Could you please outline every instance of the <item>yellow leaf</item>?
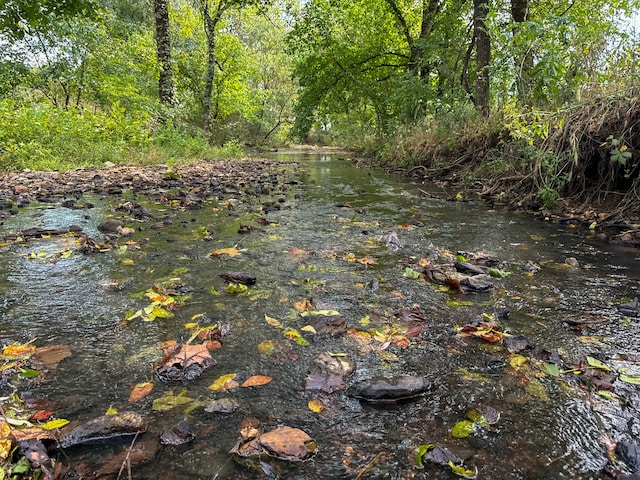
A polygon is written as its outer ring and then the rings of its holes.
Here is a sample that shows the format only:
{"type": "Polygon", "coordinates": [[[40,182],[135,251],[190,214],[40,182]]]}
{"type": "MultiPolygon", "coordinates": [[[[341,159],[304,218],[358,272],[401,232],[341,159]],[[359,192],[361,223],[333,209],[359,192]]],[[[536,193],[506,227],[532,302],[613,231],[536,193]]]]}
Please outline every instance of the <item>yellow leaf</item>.
{"type": "Polygon", "coordinates": [[[48,430],[52,430],[60,428],[70,423],[69,420],[63,419],[56,419],[45,423],[45,424],[40,425],[41,428],[48,430]]]}
{"type": "Polygon", "coordinates": [[[269,316],[265,315],[265,320],[270,326],[278,328],[281,327],[281,322],[274,318],[269,316]]]}
{"type": "Polygon", "coordinates": [[[260,386],[265,385],[269,383],[273,380],[270,376],[259,375],[255,375],[248,378],[240,387],[249,387],[260,386]]]}
{"type": "Polygon", "coordinates": [[[356,260],[356,258],[354,254],[352,253],[350,253],[345,256],[345,260],[352,262],[356,260]]]}
{"type": "Polygon", "coordinates": [[[241,251],[238,247],[237,245],[236,245],[232,247],[222,248],[215,250],[210,253],[210,256],[212,256],[227,255],[233,257],[239,255],[240,255],[241,251]]]}
{"type": "Polygon", "coordinates": [[[133,259],[129,258],[123,258],[122,261],[123,264],[126,265],[134,265],[135,263],[135,261],[133,259]]]}
{"type": "Polygon", "coordinates": [[[515,354],[510,357],[510,358],[509,362],[510,366],[516,370],[518,370],[528,361],[527,357],[521,355],[515,354]]]}
{"type": "Polygon", "coordinates": [[[29,343],[25,344],[11,344],[7,346],[3,349],[3,355],[10,357],[29,357],[36,352],[36,346],[29,343]]]}
{"type": "Polygon", "coordinates": [[[219,392],[223,392],[230,389],[238,387],[238,382],[233,381],[238,374],[232,373],[223,375],[216,379],[212,385],[208,387],[211,390],[219,392]]]}
{"type": "Polygon", "coordinates": [[[312,310],[312,303],[307,299],[305,299],[298,302],[294,302],[294,307],[297,311],[302,312],[308,311],[312,310]]]}
{"type": "Polygon", "coordinates": [[[0,440],[0,461],[3,461],[7,459],[12,450],[12,443],[11,439],[7,438],[0,440]]]}
{"type": "Polygon", "coordinates": [[[105,415],[116,415],[118,412],[114,407],[110,406],[105,413],[105,415]]]}
{"type": "Polygon", "coordinates": [[[302,326],[301,331],[311,332],[310,333],[316,334],[317,332],[314,327],[310,325],[307,325],[303,327],[302,326]]]}
{"type": "Polygon", "coordinates": [[[187,330],[192,330],[198,328],[199,328],[199,324],[195,322],[192,322],[184,324],[184,328],[187,330]]]}
{"type": "Polygon", "coordinates": [[[324,406],[323,402],[319,399],[313,399],[308,402],[308,408],[312,411],[316,413],[319,413],[324,410],[324,406]]]}

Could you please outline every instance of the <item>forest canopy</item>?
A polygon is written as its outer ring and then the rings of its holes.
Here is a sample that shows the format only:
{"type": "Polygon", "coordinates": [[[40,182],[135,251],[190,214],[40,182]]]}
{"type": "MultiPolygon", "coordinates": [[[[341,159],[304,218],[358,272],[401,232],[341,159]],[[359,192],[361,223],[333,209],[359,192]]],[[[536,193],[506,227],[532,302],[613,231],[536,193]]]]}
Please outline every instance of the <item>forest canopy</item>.
{"type": "MultiPolygon", "coordinates": [[[[629,88],[637,83],[638,38],[635,21],[640,0],[588,0],[533,2],[526,0],[158,0],[47,0],[39,2],[0,0],[0,167],[7,169],[80,166],[140,158],[155,162],[195,156],[240,155],[242,146],[266,147],[295,142],[317,142],[365,149],[377,155],[403,162],[429,164],[436,156],[449,162],[456,151],[464,153],[466,135],[489,139],[484,150],[492,149],[505,134],[524,148],[543,148],[552,130],[563,122],[558,113],[629,88]]],[[[564,152],[556,152],[554,160],[546,162],[548,176],[539,189],[561,190],[564,152]]],[[[625,160],[633,155],[630,144],[613,128],[607,152],[623,147],[618,158],[625,160]]]]}

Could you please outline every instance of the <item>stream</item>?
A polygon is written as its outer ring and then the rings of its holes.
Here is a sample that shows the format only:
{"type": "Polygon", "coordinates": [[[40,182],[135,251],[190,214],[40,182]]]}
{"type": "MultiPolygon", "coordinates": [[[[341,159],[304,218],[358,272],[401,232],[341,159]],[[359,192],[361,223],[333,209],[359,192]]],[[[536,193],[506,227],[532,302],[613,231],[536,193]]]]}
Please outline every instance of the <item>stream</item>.
{"type": "MultiPolygon", "coordinates": [[[[440,187],[414,184],[379,170],[359,169],[341,155],[285,152],[272,155],[289,174],[279,188],[250,197],[238,191],[206,200],[200,209],[178,209],[129,192],[115,198],[85,198],[94,208],[72,209],[56,204],[33,203],[1,224],[0,236],[33,227],[56,229],[77,225],[93,239],[105,238],[97,228],[106,217],[118,218],[135,231],[107,252],[88,255],[76,252],[76,237],[64,235],[3,244],[0,265],[0,339],[3,344],[68,345],[72,355],[36,379],[0,383],[2,397],[17,390],[23,399],[76,423],[96,418],[109,409],[138,412],[148,427],[135,441],[152,453],[131,468],[133,479],[365,479],[460,478],[446,463],[416,462],[416,449],[429,443],[452,454],[479,479],[606,479],[605,469],[633,470],[610,461],[604,438],[636,444],[640,441],[640,396],[635,381],[640,373],[640,325],[633,312],[621,313],[617,307],[638,295],[640,251],[611,246],[598,240],[596,233],[489,208],[477,201],[450,201],[440,187]],[[256,418],[264,431],[284,425],[304,430],[319,447],[310,460],[295,463],[262,456],[257,460],[239,458],[228,453],[238,440],[241,425],[246,418],[256,418]],[[155,368],[164,356],[161,346],[169,341],[191,342],[206,325],[218,327],[220,347],[211,351],[215,364],[191,380],[160,381],[155,368]],[[368,378],[408,376],[427,378],[427,392],[399,402],[375,403],[354,396],[349,387],[368,378]],[[491,290],[460,292],[454,285],[430,280],[429,267],[477,258],[492,259],[491,290]],[[327,352],[350,360],[356,368],[335,391],[310,388],[307,380],[315,358],[327,352]],[[144,318],[155,285],[156,292],[177,291],[183,303],[166,317],[144,318]],[[195,438],[185,446],[157,445],[161,434],[185,418],[195,438]],[[255,375],[272,377],[268,384],[214,391],[210,386],[224,374],[235,374],[239,383],[255,375]],[[451,431],[475,409],[499,414],[490,424],[468,422],[472,431],[460,438],[451,431]],[[250,272],[257,283],[234,291],[220,275],[228,272],[250,272]],[[126,202],[141,204],[155,220],[136,219],[113,207],[126,202]],[[307,328],[314,312],[333,312],[344,324],[307,328]],[[238,408],[228,413],[207,411],[202,405],[220,398],[233,398],[238,408]],[[146,382],[155,384],[150,394],[135,403],[128,402],[133,386],[146,382]],[[156,400],[170,393],[193,401],[159,410],[156,400]],[[496,322],[491,332],[500,339],[477,336],[480,323],[496,322]],[[416,329],[405,331],[407,311],[416,329]]],[[[68,448],[59,460],[73,472],[64,478],[116,478],[118,473],[101,466],[130,448],[132,438],[68,448]]]]}

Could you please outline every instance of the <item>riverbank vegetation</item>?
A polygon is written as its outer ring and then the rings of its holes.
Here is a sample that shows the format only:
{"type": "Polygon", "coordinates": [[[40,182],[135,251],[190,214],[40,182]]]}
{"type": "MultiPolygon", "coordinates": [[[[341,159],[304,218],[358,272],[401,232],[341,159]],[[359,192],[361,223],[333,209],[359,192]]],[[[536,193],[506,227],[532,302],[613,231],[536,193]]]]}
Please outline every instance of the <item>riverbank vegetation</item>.
{"type": "Polygon", "coordinates": [[[0,64],[0,169],[73,168],[110,162],[163,163],[196,157],[207,159],[242,155],[244,147],[273,148],[295,141],[348,146],[389,165],[410,170],[414,176],[453,183],[495,203],[505,202],[529,209],[573,209],[588,221],[606,218],[591,211],[606,209],[608,222],[627,222],[637,206],[639,140],[637,130],[638,98],[636,16],[640,0],[554,1],[535,4],[526,0],[464,1],[343,0],[171,0],[137,1],[46,0],[35,10],[28,1],[0,1],[0,42],[4,52],[0,64]]]}

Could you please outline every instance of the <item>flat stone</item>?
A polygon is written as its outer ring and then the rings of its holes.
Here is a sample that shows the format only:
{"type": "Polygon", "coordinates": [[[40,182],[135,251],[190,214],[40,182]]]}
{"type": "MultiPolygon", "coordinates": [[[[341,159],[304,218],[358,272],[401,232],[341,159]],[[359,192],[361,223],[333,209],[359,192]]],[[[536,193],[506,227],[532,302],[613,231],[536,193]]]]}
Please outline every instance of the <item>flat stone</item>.
{"type": "Polygon", "coordinates": [[[427,391],[430,385],[428,381],[423,377],[413,376],[400,376],[396,377],[388,378],[377,377],[360,381],[351,386],[348,393],[359,399],[374,403],[389,403],[412,398],[422,395],[427,391]]]}
{"type": "Polygon", "coordinates": [[[104,415],[91,420],[75,428],[70,432],[62,437],[60,441],[60,447],[66,448],[78,445],[121,438],[145,431],[145,427],[143,419],[139,414],[130,411],[126,411],[113,415],[104,415]]]}

